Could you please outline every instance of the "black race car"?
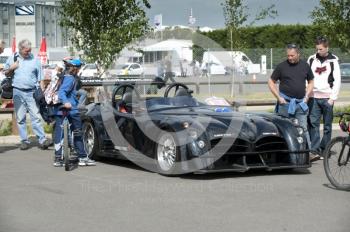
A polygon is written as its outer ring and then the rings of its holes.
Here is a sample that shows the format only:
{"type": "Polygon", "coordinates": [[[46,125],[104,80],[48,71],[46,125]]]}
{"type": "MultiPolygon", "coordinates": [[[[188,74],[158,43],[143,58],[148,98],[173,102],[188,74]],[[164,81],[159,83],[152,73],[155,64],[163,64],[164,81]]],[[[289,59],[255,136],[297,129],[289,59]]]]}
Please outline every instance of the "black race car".
{"type": "Polygon", "coordinates": [[[186,173],[199,173],[233,171],[243,172],[252,169],[263,169],[267,170],[280,169],[306,168],[310,167],[309,157],[303,130],[298,124],[297,120],[293,120],[269,113],[242,113],[235,111],[233,107],[214,106],[201,103],[194,98],[186,85],[179,83],[174,83],[168,86],[163,97],[142,98],[133,84],[121,83],[114,88],[111,99],[88,105],[86,112],[82,114],[83,124],[83,140],[89,156],[96,159],[102,156],[112,156],[130,160],[147,169],[166,175],[176,175],[186,173]]]}

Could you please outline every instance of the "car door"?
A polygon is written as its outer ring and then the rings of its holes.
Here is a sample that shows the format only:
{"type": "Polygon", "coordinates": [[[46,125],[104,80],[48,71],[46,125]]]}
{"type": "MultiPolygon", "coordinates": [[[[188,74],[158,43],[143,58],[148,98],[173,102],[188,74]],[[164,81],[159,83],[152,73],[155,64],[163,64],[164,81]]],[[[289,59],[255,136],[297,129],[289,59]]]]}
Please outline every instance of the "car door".
{"type": "Polygon", "coordinates": [[[121,136],[115,133],[114,144],[116,150],[123,151],[131,152],[136,149],[142,149],[143,139],[142,133],[138,123],[135,119],[136,112],[133,108],[133,106],[137,107],[137,102],[133,100],[130,107],[131,108],[119,107],[123,105],[122,99],[128,91],[129,93],[133,90],[129,87],[125,87],[127,88],[121,89],[115,93],[114,97],[114,101],[116,102],[114,114],[115,121],[121,136]]]}

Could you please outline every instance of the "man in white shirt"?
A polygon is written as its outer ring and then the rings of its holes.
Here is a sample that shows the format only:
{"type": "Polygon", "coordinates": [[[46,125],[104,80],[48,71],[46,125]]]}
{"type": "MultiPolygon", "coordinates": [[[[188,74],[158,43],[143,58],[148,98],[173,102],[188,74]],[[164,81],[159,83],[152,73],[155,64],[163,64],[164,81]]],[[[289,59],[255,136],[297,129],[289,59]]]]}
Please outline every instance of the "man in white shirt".
{"type": "Polygon", "coordinates": [[[322,159],[322,153],[331,139],[333,115],[333,108],[335,100],[337,100],[341,83],[341,78],[338,57],[329,52],[329,42],[325,37],[321,36],[316,38],[316,53],[308,58],[308,62],[314,75],[314,84],[309,103],[310,111],[309,118],[310,126],[309,131],[311,142],[311,150],[313,154],[313,161],[320,159],[322,159]],[[321,141],[320,134],[320,126],[321,116],[324,124],[323,136],[321,141]]]}

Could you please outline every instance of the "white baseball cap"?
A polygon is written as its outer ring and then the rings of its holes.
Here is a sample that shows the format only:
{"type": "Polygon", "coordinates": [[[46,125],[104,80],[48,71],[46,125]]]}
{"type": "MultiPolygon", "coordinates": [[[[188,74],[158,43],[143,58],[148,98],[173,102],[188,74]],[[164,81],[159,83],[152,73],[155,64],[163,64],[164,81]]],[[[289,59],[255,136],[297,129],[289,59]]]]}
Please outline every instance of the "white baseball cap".
{"type": "Polygon", "coordinates": [[[63,62],[59,62],[57,65],[57,67],[64,69],[65,69],[65,64],[63,62]]]}

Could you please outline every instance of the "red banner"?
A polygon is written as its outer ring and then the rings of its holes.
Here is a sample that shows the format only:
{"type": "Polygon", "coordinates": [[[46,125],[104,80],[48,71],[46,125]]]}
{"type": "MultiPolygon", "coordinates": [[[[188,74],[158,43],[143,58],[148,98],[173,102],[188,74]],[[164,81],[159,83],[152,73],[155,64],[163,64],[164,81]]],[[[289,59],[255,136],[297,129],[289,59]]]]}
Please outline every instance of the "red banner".
{"type": "Polygon", "coordinates": [[[15,53],[16,51],[16,40],[15,35],[12,39],[12,43],[11,47],[12,49],[12,53],[15,53]]]}
{"type": "Polygon", "coordinates": [[[47,64],[47,49],[46,38],[44,37],[42,37],[40,48],[38,55],[39,59],[40,58],[42,65],[47,64]]]}

